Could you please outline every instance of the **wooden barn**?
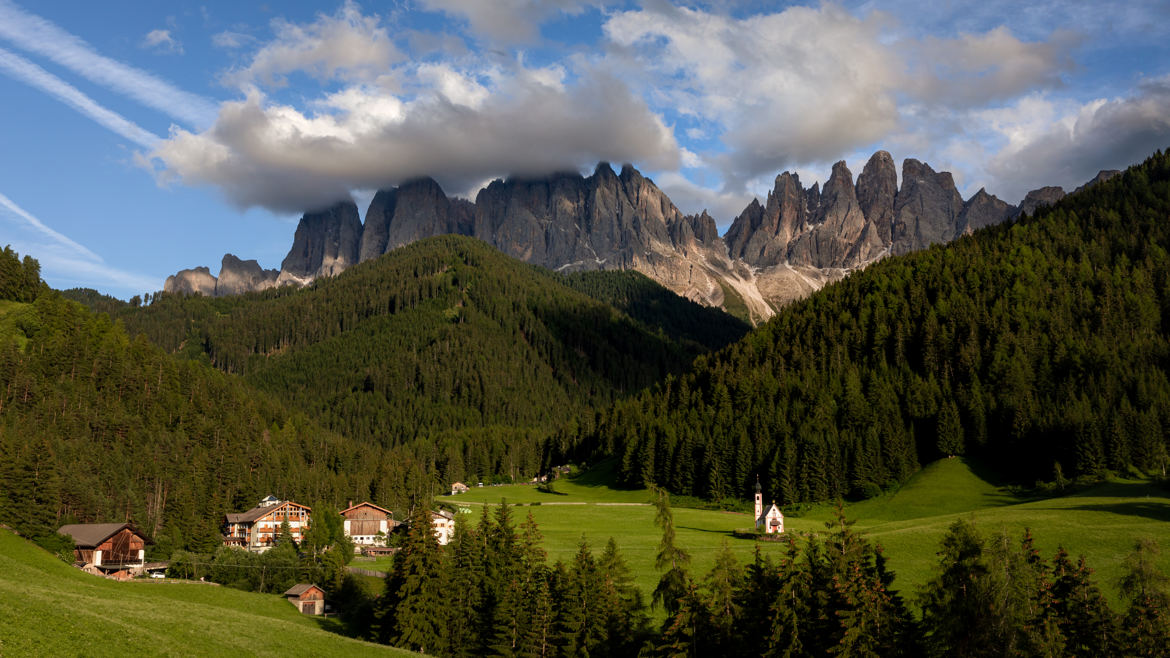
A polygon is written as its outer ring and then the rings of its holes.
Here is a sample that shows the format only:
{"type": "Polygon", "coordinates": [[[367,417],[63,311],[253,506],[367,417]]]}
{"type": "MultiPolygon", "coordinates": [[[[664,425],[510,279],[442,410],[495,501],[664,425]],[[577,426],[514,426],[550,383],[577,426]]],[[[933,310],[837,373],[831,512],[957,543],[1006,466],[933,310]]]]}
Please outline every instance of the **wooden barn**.
{"type": "Polygon", "coordinates": [[[105,523],[103,524],[75,524],[62,526],[57,532],[62,535],[71,537],[75,546],[75,561],[83,565],[91,565],[103,571],[118,571],[142,568],[145,563],[145,548],[148,538],[128,523],[105,523]]]}
{"type": "Polygon", "coordinates": [[[302,614],[321,615],[325,610],[325,592],[315,584],[298,584],[285,591],[284,595],[302,614]]]}
{"type": "Polygon", "coordinates": [[[387,538],[394,529],[401,524],[392,518],[392,512],[368,502],[353,505],[351,500],[350,506],[339,513],[343,516],[344,534],[352,540],[355,546],[355,551],[359,551],[362,547],[385,546],[387,538]]]}
{"type": "Polygon", "coordinates": [[[282,524],[287,520],[294,541],[299,543],[309,527],[311,508],[292,501],[282,501],[270,496],[260,502],[257,507],[241,513],[230,513],[226,515],[224,525],[224,544],[245,548],[254,552],[264,552],[273,546],[279,536],[282,524]]]}

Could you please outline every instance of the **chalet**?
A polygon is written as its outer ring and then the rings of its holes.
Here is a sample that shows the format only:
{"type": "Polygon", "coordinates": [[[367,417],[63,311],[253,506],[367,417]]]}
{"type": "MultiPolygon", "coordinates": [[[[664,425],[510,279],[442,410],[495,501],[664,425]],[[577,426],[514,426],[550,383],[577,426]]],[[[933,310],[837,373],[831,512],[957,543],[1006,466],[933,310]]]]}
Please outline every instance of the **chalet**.
{"type": "Polygon", "coordinates": [[[765,534],[779,534],[784,532],[784,521],[783,514],[774,502],[765,510],[763,504],[763,499],[761,486],[757,478],[755,493],[755,524],[757,529],[763,528],[765,534]]]}
{"type": "Polygon", "coordinates": [[[435,511],[431,513],[433,531],[440,545],[447,545],[453,537],[455,529],[454,515],[450,512],[443,510],[439,511],[435,511]]]}
{"type": "Polygon", "coordinates": [[[351,505],[340,513],[343,518],[344,534],[354,542],[355,552],[365,547],[378,547],[386,545],[386,540],[392,531],[402,523],[392,519],[392,512],[368,502],[353,505],[351,500],[351,505]]]}
{"type": "Polygon", "coordinates": [[[311,508],[292,501],[281,501],[272,496],[268,496],[255,507],[243,513],[229,513],[225,516],[224,531],[224,545],[244,548],[254,552],[264,552],[273,546],[279,536],[283,522],[287,521],[294,541],[299,543],[309,526],[311,508]]]}
{"type": "Polygon", "coordinates": [[[325,592],[315,584],[296,584],[283,594],[302,614],[319,615],[324,613],[325,601],[325,592]]]}
{"type": "Polygon", "coordinates": [[[455,495],[469,491],[469,487],[461,482],[456,482],[451,485],[451,495],[455,495]]]}
{"type": "Polygon", "coordinates": [[[102,524],[75,524],[62,526],[57,533],[72,538],[75,546],[75,561],[86,566],[91,566],[104,572],[141,569],[145,563],[145,548],[148,538],[128,523],[106,523],[102,524]]]}

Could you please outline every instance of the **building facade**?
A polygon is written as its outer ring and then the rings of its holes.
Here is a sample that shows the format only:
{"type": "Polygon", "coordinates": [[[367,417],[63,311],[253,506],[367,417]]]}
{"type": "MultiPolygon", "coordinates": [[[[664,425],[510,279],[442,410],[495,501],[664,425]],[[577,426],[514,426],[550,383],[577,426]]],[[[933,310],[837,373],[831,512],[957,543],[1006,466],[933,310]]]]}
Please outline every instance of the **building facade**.
{"type": "Polygon", "coordinates": [[[354,506],[352,502],[348,508],[339,512],[343,518],[344,534],[354,543],[355,551],[359,551],[363,547],[378,547],[385,546],[387,539],[396,526],[401,524],[392,518],[392,512],[368,502],[364,502],[354,506]]]}
{"type": "Polygon", "coordinates": [[[224,545],[237,546],[255,552],[264,552],[275,544],[280,534],[282,524],[287,520],[293,540],[300,543],[309,527],[311,508],[292,501],[281,501],[269,495],[255,507],[243,513],[230,513],[225,516],[224,529],[224,545]]]}
{"type": "Polygon", "coordinates": [[[431,513],[433,531],[440,545],[447,545],[454,536],[455,528],[454,514],[446,511],[436,511],[431,513]]]}

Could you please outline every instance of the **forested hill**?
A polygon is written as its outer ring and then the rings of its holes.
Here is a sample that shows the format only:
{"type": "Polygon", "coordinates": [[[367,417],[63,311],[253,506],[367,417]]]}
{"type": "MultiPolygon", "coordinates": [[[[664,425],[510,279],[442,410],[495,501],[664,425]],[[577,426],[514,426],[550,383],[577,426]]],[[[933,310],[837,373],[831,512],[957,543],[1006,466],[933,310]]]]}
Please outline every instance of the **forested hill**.
{"type": "Polygon", "coordinates": [[[1170,257],[1170,155],[1159,153],[1115,179],[1094,186],[1014,224],[991,227],[949,245],[882,261],[792,306],[727,350],[697,360],[692,372],[618,405],[594,433],[583,436],[582,453],[620,455],[622,477],[630,483],[657,482],[674,492],[711,497],[748,494],[758,472],[767,495],[783,503],[869,495],[906,477],[927,460],[958,454],[987,456],[1023,482],[1137,469],[1162,472],[1167,464],[1167,438],[1170,431],[1170,257]]]}
{"type": "Polygon", "coordinates": [[[545,441],[567,423],[591,424],[595,410],[685,369],[697,355],[741,337],[747,328],[730,317],[678,298],[668,301],[648,288],[662,288],[640,276],[565,277],[512,259],[473,238],[446,236],[417,242],[302,289],[285,288],[235,297],[213,298],[159,294],[146,306],[112,309],[132,335],[142,333],[167,350],[205,360],[279,398],[337,432],[367,444],[405,446],[447,480],[503,474],[529,477],[540,468],[545,441]],[[625,305],[640,321],[569,287],[569,282],[598,296],[625,305]]]}
{"type": "MultiPolygon", "coordinates": [[[[97,314],[45,287],[36,275],[35,261],[26,258],[24,282],[8,277],[0,278],[0,521],[30,536],[52,537],[61,523],[133,521],[155,540],[159,549],[181,548],[212,549],[220,542],[218,523],[223,512],[247,509],[267,493],[300,500],[337,502],[408,482],[409,464],[326,431],[237,379],[200,364],[172,357],[143,338],[132,339],[104,314],[97,314]]],[[[17,256],[8,250],[0,255],[0,271],[11,270],[17,256]]]]}

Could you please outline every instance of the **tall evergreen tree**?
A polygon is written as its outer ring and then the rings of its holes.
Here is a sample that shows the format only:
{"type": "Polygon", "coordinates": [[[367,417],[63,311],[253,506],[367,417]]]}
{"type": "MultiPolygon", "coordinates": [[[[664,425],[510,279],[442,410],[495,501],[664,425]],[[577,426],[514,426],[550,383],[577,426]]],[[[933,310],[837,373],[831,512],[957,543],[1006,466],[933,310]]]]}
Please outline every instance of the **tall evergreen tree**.
{"type": "Polygon", "coordinates": [[[655,568],[661,571],[665,569],[653,593],[653,607],[661,606],[670,617],[678,612],[681,599],[688,591],[688,578],[686,568],[690,560],[689,554],[675,543],[675,531],[672,511],[670,506],[669,495],[665,490],[652,485],[650,489],[656,510],[655,523],[664,530],[656,557],[655,568]]]}
{"type": "Polygon", "coordinates": [[[1065,651],[1067,655],[1079,658],[1094,658],[1118,654],[1120,647],[1116,645],[1117,625],[1118,621],[1115,614],[1109,607],[1103,595],[1091,580],[1091,571],[1087,566],[1083,556],[1073,565],[1065,549],[1060,547],[1052,562],[1052,584],[1053,614],[1066,640],[1065,651]]]}
{"type": "Polygon", "coordinates": [[[376,613],[378,638],[382,641],[396,646],[422,652],[445,653],[443,628],[445,596],[441,588],[442,581],[440,548],[432,526],[429,509],[424,504],[417,504],[410,517],[407,535],[386,578],[385,589],[376,613]]]}
{"type": "Polygon", "coordinates": [[[1151,538],[1142,538],[1136,542],[1133,550],[1124,562],[1125,571],[1118,584],[1121,595],[1130,603],[1121,625],[1125,629],[1123,643],[1127,654],[1137,656],[1170,656],[1170,579],[1156,567],[1156,562],[1159,551],[1157,543],[1151,538]]]}

